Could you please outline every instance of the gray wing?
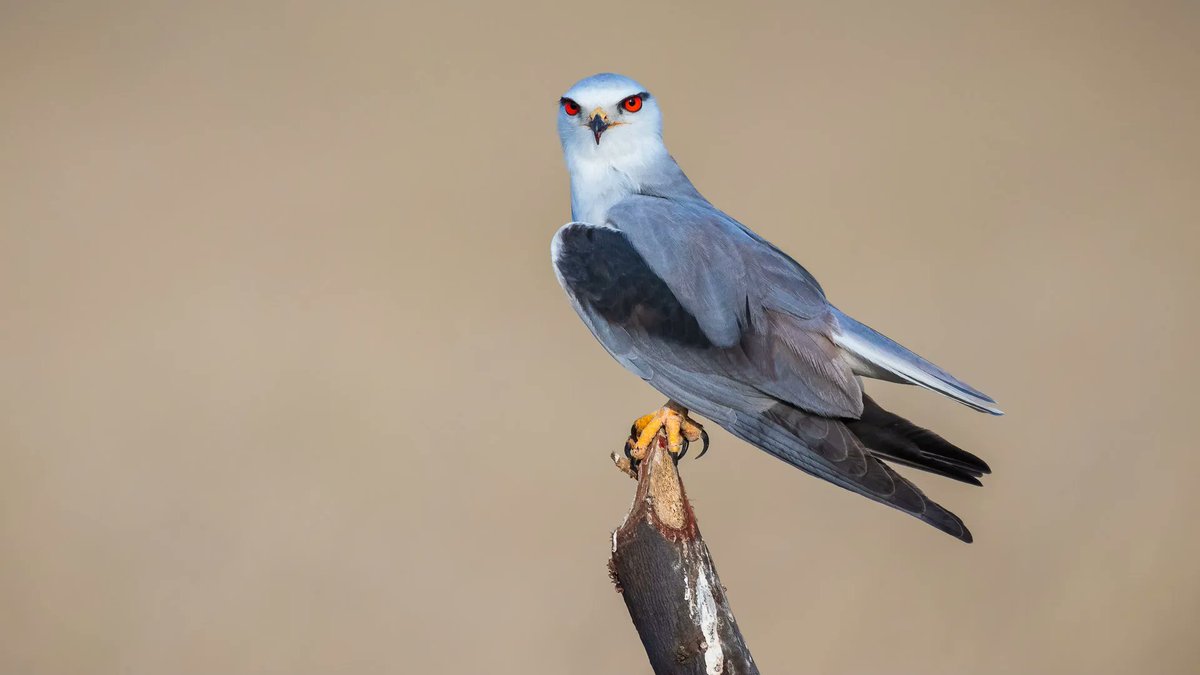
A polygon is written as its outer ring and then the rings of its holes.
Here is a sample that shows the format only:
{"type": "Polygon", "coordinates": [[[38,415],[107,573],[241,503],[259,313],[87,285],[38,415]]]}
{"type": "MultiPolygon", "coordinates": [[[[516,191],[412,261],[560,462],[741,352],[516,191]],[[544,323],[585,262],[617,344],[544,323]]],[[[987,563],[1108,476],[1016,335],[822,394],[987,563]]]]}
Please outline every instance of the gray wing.
{"type": "Polygon", "coordinates": [[[726,375],[754,385],[762,392],[806,410],[827,416],[856,417],[862,412],[862,389],[841,349],[833,342],[835,316],[819,285],[800,265],[729,217],[702,201],[682,202],[637,195],[620,203],[609,212],[609,224],[622,233],[653,276],[661,280],[715,348],[733,350],[742,358],[725,360],[723,370],[726,375]]]}
{"type": "Polygon", "coordinates": [[[740,339],[744,325],[766,307],[804,319],[830,319],[830,307],[819,284],[805,269],[781,251],[736,221],[702,201],[677,201],[639,195],[624,200],[609,211],[609,224],[625,233],[631,244],[655,274],[668,282],[682,305],[693,313],[714,344],[723,347],[733,346],[740,339]]]}
{"type": "MultiPolygon", "coordinates": [[[[810,370],[816,366],[822,379],[841,388],[854,399],[861,395],[860,389],[847,381],[848,373],[927,387],[982,412],[1002,414],[993,399],[883,335],[829,305],[819,284],[801,265],[753,232],[701,200],[679,201],[640,195],[624,200],[609,212],[610,224],[625,233],[634,248],[655,274],[668,283],[682,306],[695,316],[699,326],[717,347],[731,347],[745,339],[748,327],[768,322],[778,339],[762,345],[770,349],[784,343],[810,370]],[[847,364],[847,369],[828,367],[832,363],[847,364]]],[[[777,390],[778,396],[810,411],[831,412],[829,407],[806,405],[801,392],[777,390]]],[[[786,353],[760,354],[762,363],[783,363],[789,360],[786,353]]],[[[856,404],[841,414],[857,417],[862,407],[856,404]]]]}
{"type": "Polygon", "coordinates": [[[818,286],[803,279],[776,279],[786,264],[768,254],[773,250],[718,222],[686,223],[678,213],[658,234],[627,221],[629,214],[618,209],[609,228],[571,222],[558,231],[552,247],[556,273],[585,324],[614,357],[661,392],[767,452],[808,473],[912,515],[967,542],[971,537],[959,519],[927,498],[919,490],[873,456],[843,421],[862,413],[862,392],[849,366],[838,358],[829,337],[830,313],[818,286]],[[797,297],[780,302],[775,298],[789,292],[797,297]],[[659,253],[649,251],[656,244],[667,248],[659,253]],[[707,277],[690,283],[692,276],[707,277]]]}
{"type": "Polygon", "coordinates": [[[963,382],[936,365],[928,361],[866,325],[839,311],[834,309],[836,328],[832,338],[851,360],[855,374],[901,383],[914,384],[939,392],[978,411],[996,415],[1003,414],[991,397],[963,382]]]}

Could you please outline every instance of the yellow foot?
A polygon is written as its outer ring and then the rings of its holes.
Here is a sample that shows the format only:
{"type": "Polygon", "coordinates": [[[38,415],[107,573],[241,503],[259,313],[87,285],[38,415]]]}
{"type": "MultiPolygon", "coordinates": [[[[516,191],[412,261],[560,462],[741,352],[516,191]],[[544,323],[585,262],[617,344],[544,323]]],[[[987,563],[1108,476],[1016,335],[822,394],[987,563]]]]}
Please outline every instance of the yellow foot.
{"type": "Polygon", "coordinates": [[[708,449],[709,441],[708,435],[703,427],[689,418],[687,409],[670,400],[666,405],[655,412],[644,416],[635,421],[631,429],[630,438],[626,441],[625,453],[635,465],[646,457],[650,445],[665,430],[666,450],[678,458],[685,454],[690,442],[703,440],[703,448],[698,457],[703,456],[708,449]]]}

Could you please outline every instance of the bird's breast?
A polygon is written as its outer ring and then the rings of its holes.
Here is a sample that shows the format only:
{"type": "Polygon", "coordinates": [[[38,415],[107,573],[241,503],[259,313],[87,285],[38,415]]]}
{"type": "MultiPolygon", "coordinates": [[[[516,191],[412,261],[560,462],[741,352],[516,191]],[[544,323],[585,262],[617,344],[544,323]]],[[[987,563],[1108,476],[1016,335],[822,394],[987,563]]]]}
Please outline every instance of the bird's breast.
{"type": "Polygon", "coordinates": [[[606,224],[608,211],[635,191],[635,184],[628,174],[611,165],[588,163],[572,168],[571,177],[572,217],[575,221],[598,225],[606,224]]]}

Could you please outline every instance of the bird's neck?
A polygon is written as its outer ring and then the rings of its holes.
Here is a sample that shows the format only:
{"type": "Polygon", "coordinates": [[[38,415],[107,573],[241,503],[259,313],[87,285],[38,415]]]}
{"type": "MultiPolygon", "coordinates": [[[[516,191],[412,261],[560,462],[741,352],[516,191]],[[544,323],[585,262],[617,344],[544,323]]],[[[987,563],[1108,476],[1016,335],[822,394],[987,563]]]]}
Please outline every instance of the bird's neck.
{"type": "Polygon", "coordinates": [[[674,160],[664,149],[613,158],[600,153],[589,154],[569,154],[567,158],[571,187],[572,218],[576,221],[596,225],[606,225],[608,211],[624,199],[635,194],[650,194],[670,198],[700,197],[698,193],[674,160]]]}

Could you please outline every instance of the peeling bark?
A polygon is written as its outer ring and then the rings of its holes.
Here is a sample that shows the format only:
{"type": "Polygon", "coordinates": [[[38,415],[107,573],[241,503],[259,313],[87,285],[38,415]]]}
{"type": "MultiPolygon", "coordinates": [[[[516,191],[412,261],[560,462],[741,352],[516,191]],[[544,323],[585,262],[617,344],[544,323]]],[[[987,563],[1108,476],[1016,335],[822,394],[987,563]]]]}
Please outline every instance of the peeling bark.
{"type": "MultiPolygon", "coordinates": [[[[700,532],[674,461],[666,449],[661,435],[637,470],[638,484],[633,504],[622,525],[613,534],[613,544],[609,567],[610,575],[624,599],[656,675],[757,675],[758,671],[736,623],[727,598],[700,532]]],[[[614,454],[617,467],[629,472],[628,461],[614,454]]]]}

